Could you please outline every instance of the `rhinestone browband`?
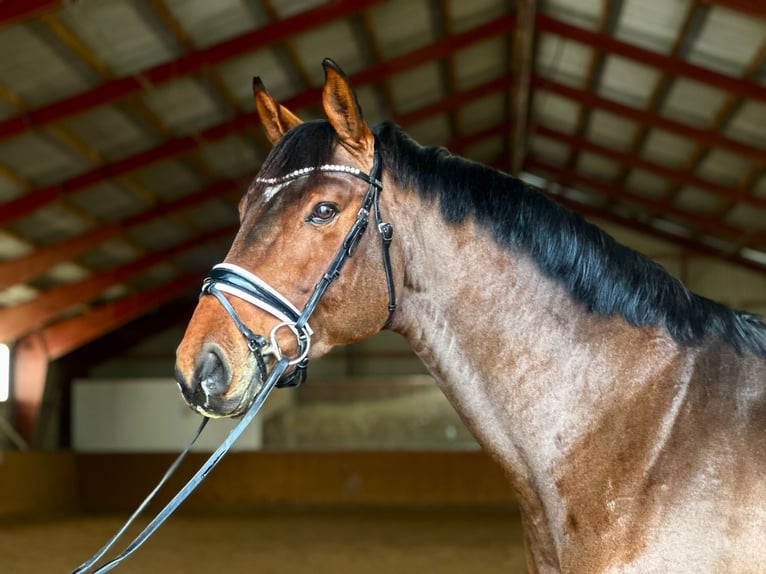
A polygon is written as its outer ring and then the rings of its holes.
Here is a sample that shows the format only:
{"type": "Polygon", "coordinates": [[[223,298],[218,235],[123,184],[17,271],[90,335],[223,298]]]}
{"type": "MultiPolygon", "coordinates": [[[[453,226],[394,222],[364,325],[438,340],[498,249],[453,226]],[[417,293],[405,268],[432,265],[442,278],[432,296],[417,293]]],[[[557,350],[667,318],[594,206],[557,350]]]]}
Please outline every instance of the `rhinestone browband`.
{"type": "MultiPolygon", "coordinates": [[[[325,172],[338,172],[347,173],[363,179],[367,179],[367,174],[358,168],[344,165],[330,164],[327,164],[316,167],[306,167],[295,170],[283,176],[271,178],[256,178],[255,182],[271,185],[277,185],[309,174],[316,171],[325,172]]],[[[378,180],[374,180],[374,184],[379,187],[382,187],[382,183],[378,180]]]]}

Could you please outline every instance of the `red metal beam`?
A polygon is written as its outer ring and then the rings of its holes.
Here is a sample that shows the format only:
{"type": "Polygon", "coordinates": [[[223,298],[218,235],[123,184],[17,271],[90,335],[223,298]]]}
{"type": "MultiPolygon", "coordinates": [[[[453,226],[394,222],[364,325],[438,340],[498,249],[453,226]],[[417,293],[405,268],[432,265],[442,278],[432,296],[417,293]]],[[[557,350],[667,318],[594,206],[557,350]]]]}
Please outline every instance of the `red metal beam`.
{"type": "Polygon", "coordinates": [[[509,90],[514,84],[514,76],[509,74],[479,85],[464,91],[451,93],[446,97],[433,103],[406,113],[399,114],[392,119],[401,126],[411,125],[436,115],[450,113],[469,103],[486,96],[509,90]]]}
{"type": "MultiPolygon", "coordinates": [[[[691,213],[672,205],[641,196],[603,181],[546,162],[542,159],[530,155],[525,161],[525,165],[528,169],[546,172],[554,176],[559,183],[576,188],[578,184],[585,185],[598,190],[607,196],[640,205],[651,212],[672,214],[678,218],[703,227],[713,233],[727,236],[735,239],[740,238],[745,234],[745,230],[723,223],[718,217],[706,217],[700,214],[691,213]]],[[[511,122],[503,122],[473,134],[455,139],[446,146],[455,153],[460,153],[467,147],[493,137],[507,134],[511,127],[511,122]]],[[[500,161],[501,168],[506,168],[508,163],[500,161]]]]}
{"type": "Polygon", "coordinates": [[[715,234],[724,236],[734,239],[740,238],[745,235],[745,231],[737,227],[725,223],[717,217],[707,217],[701,214],[689,212],[669,203],[659,201],[633,193],[593,177],[568,169],[554,165],[534,156],[530,156],[525,164],[535,172],[543,171],[553,176],[555,180],[565,186],[574,187],[581,185],[595,189],[608,197],[637,205],[652,213],[668,214],[692,224],[700,226],[715,234]]]}
{"type": "Polygon", "coordinates": [[[766,162],[766,149],[749,145],[726,137],[719,133],[694,127],[671,119],[654,112],[647,110],[638,109],[601,97],[596,94],[559,83],[535,74],[532,78],[532,85],[537,89],[548,91],[576,101],[587,107],[598,108],[627,118],[639,124],[669,131],[710,147],[719,147],[762,162],[766,162]]]}
{"type": "Polygon", "coordinates": [[[199,72],[203,67],[215,65],[223,61],[255,50],[294,35],[351,15],[377,3],[382,0],[335,0],[308,11],[248,32],[215,45],[189,53],[177,59],[140,72],[132,76],[110,80],[90,90],[15,116],[0,122],[0,140],[19,134],[33,127],[39,127],[88,110],[101,105],[121,99],[144,90],[147,84],[157,86],[177,77],[199,72]]]}
{"type": "Polygon", "coordinates": [[[101,182],[179,155],[198,148],[200,139],[210,141],[220,139],[237,130],[241,130],[252,124],[238,123],[244,120],[254,121],[257,114],[253,113],[233,119],[203,131],[196,138],[190,136],[175,138],[147,150],[111,163],[100,166],[59,183],[40,188],[28,190],[23,196],[5,204],[0,211],[0,226],[5,225],[55,201],[101,182]]]}
{"type": "Polygon", "coordinates": [[[0,309],[0,341],[9,342],[43,326],[69,308],[79,303],[84,303],[92,300],[108,289],[146,271],[150,268],[179,254],[204,244],[214,242],[226,237],[233,237],[239,226],[225,228],[193,238],[163,251],[155,252],[119,267],[96,273],[82,280],[60,286],[47,291],[30,301],[20,304],[0,309]]]}
{"type": "MultiPolygon", "coordinates": [[[[107,179],[189,151],[197,147],[200,140],[213,141],[258,122],[257,113],[251,112],[205,130],[196,137],[175,138],[148,150],[87,172],[55,185],[30,191],[20,198],[4,205],[0,211],[0,225],[5,225],[55,200],[107,179]]],[[[549,91],[591,107],[602,109],[628,118],[638,123],[670,131],[712,147],[720,147],[766,163],[766,149],[753,146],[728,138],[716,132],[700,129],[672,120],[654,112],[633,108],[586,91],[562,84],[533,74],[531,81],[532,87],[549,91]]],[[[489,36],[505,33],[513,28],[516,19],[509,16],[490,23],[374,66],[351,76],[352,81],[359,87],[379,80],[386,76],[446,55],[489,36]]],[[[440,105],[444,108],[512,84],[513,76],[505,76],[469,92],[464,96],[451,96],[444,101],[398,118],[404,124],[416,121],[433,113],[440,105]]],[[[288,107],[299,108],[317,103],[321,90],[314,87],[284,101],[288,107]]]]}
{"type": "Polygon", "coordinates": [[[616,54],[645,64],[675,76],[683,76],[699,82],[706,83],[746,98],[766,101],[766,87],[746,79],[734,77],[692,64],[681,58],[658,53],[618,40],[609,34],[583,29],[540,13],[535,20],[538,29],[589,45],[601,51],[616,54]]]}
{"type": "Polygon", "coordinates": [[[729,253],[711,246],[667,232],[657,228],[594,206],[582,204],[562,196],[551,196],[554,200],[568,208],[579,213],[585,217],[601,219],[612,222],[619,225],[669,242],[679,246],[692,253],[721,260],[738,266],[762,273],[766,273],[766,265],[745,258],[736,253],[729,253]]]}
{"type": "MultiPolygon", "coordinates": [[[[613,148],[600,145],[579,136],[570,135],[541,124],[535,124],[534,133],[562,142],[573,148],[587,151],[607,157],[627,167],[650,171],[673,182],[698,187],[721,197],[734,201],[746,203],[766,209],[766,198],[756,196],[744,190],[728,187],[698,176],[690,172],[647,161],[639,156],[624,153],[613,148]]],[[[403,126],[427,119],[432,116],[451,112],[477,99],[510,89],[514,83],[514,76],[509,74],[462,92],[455,93],[437,102],[395,117],[396,122],[403,126]]],[[[452,141],[448,146],[456,153],[461,153],[468,147],[491,137],[507,135],[512,128],[512,122],[505,122],[452,141]]],[[[553,84],[553,89],[558,89],[558,84],[553,84]]]]}
{"type": "Polygon", "coordinates": [[[78,236],[40,248],[28,255],[16,259],[0,262],[0,290],[31,280],[46,272],[53,266],[64,261],[72,259],[105,241],[118,236],[126,230],[152,220],[220,196],[243,185],[243,180],[220,180],[201,190],[165,204],[160,204],[144,212],[132,216],[121,222],[98,227],[78,236]]]}
{"type": "Polygon", "coordinates": [[[119,300],[101,305],[81,315],[52,324],[41,331],[50,360],[55,360],[91,341],[177,296],[184,291],[201,283],[201,277],[195,273],[181,276],[167,283],[147,291],[127,296],[119,300]]]}
{"type": "Polygon", "coordinates": [[[64,241],[50,244],[34,251],[27,255],[14,259],[0,262],[0,290],[28,281],[41,275],[60,262],[69,260],[120,233],[121,229],[119,225],[111,224],[96,228],[86,234],[64,241]]]}
{"type": "MultiPolygon", "coordinates": [[[[258,114],[254,111],[236,117],[191,136],[176,138],[135,155],[94,169],[57,184],[31,190],[21,197],[2,205],[0,211],[0,226],[5,225],[61,198],[103,181],[198,148],[200,141],[214,141],[258,123],[258,114]]],[[[492,36],[507,32],[512,29],[515,21],[514,16],[506,16],[460,34],[442,39],[425,47],[378,64],[350,76],[351,81],[358,87],[378,81],[387,75],[397,73],[452,53],[459,49],[492,36]]],[[[321,98],[321,88],[312,88],[284,101],[285,106],[296,109],[316,104],[321,98]]]]}
{"type": "Polygon", "coordinates": [[[12,25],[18,23],[47,11],[55,9],[63,2],[60,0],[4,0],[0,2],[0,27],[12,25]]]}
{"type": "Polygon", "coordinates": [[[762,18],[766,18],[766,4],[761,0],[702,0],[703,3],[715,6],[716,5],[762,18]]]}

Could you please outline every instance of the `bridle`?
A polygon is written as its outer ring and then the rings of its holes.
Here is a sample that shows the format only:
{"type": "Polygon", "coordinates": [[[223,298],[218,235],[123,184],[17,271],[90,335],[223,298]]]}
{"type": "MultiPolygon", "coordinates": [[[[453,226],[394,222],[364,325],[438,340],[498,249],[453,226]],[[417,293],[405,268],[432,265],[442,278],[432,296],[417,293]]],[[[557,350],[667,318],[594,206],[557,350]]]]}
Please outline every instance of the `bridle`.
{"type": "Polygon", "coordinates": [[[383,327],[389,323],[396,308],[395,290],[389,252],[393,236],[393,227],[390,223],[382,221],[379,204],[379,195],[382,190],[381,174],[382,164],[376,137],[374,147],[373,164],[369,175],[355,167],[331,164],[300,168],[280,177],[272,178],[256,178],[255,182],[272,186],[283,186],[314,173],[341,173],[350,175],[366,182],[368,187],[356,219],[322,277],[315,287],[308,301],[300,311],[284,296],[259,277],[237,265],[226,263],[215,265],[204,281],[201,296],[212,295],[218,300],[245,339],[263,378],[266,374],[266,356],[273,356],[278,362],[284,355],[277,341],[277,332],[287,328],[296,338],[298,350],[296,356],[288,359],[288,366],[294,366],[294,370],[277,382],[276,387],[293,387],[305,382],[309,360],[308,356],[313,332],[308,321],[329,287],[337,278],[346,262],[353,254],[368,226],[369,218],[372,211],[381,241],[383,264],[385,272],[389,298],[387,319],[383,327]],[[240,318],[225,294],[239,298],[269,313],[281,321],[271,329],[268,339],[253,332],[240,318]]]}
{"type": "MultiPolygon", "coordinates": [[[[279,178],[257,178],[256,182],[270,185],[285,184],[314,172],[347,173],[366,182],[368,187],[356,219],[304,308],[300,311],[286,298],[264,281],[241,267],[230,264],[215,265],[204,281],[201,296],[212,295],[217,298],[245,338],[265,380],[240,420],[223,442],[181,489],[118,556],[95,570],[91,574],[102,574],[113,569],[142,545],[189,495],[218,463],[256,415],[272,389],[278,387],[296,386],[305,380],[312,332],[308,320],[326,291],[339,275],[345,263],[353,254],[368,225],[370,211],[374,214],[381,242],[389,297],[387,325],[390,321],[396,308],[395,292],[389,252],[393,234],[392,224],[382,221],[379,206],[379,194],[383,187],[380,178],[382,167],[376,139],[373,164],[369,175],[356,168],[342,165],[324,165],[297,170],[279,178]],[[246,301],[278,318],[280,322],[272,329],[268,340],[249,329],[239,317],[224,293],[246,301]],[[298,355],[293,358],[285,357],[276,340],[276,333],[284,327],[292,331],[298,342],[298,355]],[[276,359],[271,371],[266,378],[265,356],[271,355],[276,359]],[[290,365],[295,367],[293,372],[282,378],[290,365]]],[[[160,481],[113,537],[93,556],[74,570],[72,574],[84,574],[90,571],[136,519],[178,467],[209,420],[204,418],[190,444],[176,459],[160,481]]]]}

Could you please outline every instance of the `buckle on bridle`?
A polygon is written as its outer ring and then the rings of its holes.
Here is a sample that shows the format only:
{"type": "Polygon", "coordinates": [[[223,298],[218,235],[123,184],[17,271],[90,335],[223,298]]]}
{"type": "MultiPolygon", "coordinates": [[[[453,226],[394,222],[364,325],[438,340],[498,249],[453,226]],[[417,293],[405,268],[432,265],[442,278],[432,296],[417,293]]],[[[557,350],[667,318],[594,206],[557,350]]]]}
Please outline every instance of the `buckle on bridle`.
{"type": "Polygon", "coordinates": [[[271,355],[278,361],[285,357],[288,361],[287,366],[298,365],[308,357],[311,341],[310,336],[305,328],[301,329],[295,323],[286,321],[277,324],[272,329],[270,333],[268,342],[260,351],[263,356],[271,355]],[[295,336],[298,350],[300,354],[296,357],[291,359],[284,354],[277,340],[277,332],[285,327],[295,336]]]}

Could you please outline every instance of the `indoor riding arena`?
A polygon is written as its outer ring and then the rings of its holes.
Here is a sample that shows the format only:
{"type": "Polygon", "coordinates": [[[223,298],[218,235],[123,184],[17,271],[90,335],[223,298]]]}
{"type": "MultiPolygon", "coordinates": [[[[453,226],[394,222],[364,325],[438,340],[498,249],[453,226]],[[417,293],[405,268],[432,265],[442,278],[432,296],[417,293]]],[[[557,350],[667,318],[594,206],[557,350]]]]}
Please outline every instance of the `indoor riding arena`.
{"type": "MultiPolygon", "coordinates": [[[[746,0],[7,0],[0,3],[0,246],[0,573],[9,574],[69,573],[90,558],[118,531],[192,439],[203,417],[187,405],[175,379],[177,346],[183,340],[207,273],[227,256],[249,202],[240,202],[273,146],[254,101],[253,77],[258,75],[274,99],[305,120],[323,118],[323,58],[330,57],[345,71],[369,126],[392,120],[421,145],[438,147],[515,176],[662,266],[692,291],[730,307],[766,316],[766,2],[746,0]]],[[[402,334],[386,331],[311,360],[306,381],[295,388],[276,388],[224,457],[143,545],[114,569],[119,572],[391,573],[527,573],[519,496],[495,455],[508,446],[479,440],[469,428],[493,414],[494,403],[472,416],[458,414],[456,394],[446,394],[402,334]]],[[[226,440],[239,419],[212,418],[182,464],[99,564],[120,554],[226,440]]],[[[493,275],[482,252],[473,253],[475,284],[484,285],[493,275]]],[[[394,250],[408,240],[392,215],[394,250]]],[[[470,364],[453,365],[471,385],[470,364]]],[[[364,240],[377,242],[378,220],[364,240]]],[[[502,407],[523,409],[509,394],[502,407]]],[[[473,304],[460,296],[455,307],[473,304]]]]}

